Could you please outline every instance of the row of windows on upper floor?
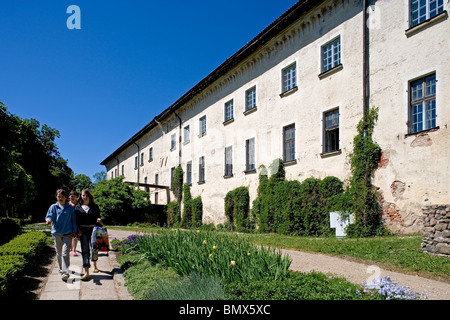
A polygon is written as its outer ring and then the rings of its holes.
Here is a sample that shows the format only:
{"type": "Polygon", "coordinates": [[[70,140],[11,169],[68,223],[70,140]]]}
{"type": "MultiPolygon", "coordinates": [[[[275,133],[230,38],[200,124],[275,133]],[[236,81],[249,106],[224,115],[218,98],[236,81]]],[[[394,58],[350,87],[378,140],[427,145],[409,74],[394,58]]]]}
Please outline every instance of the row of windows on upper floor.
{"type": "MultiPolygon", "coordinates": [[[[430,129],[436,127],[436,110],[435,91],[431,95],[428,88],[435,88],[436,79],[435,74],[427,77],[410,82],[410,92],[416,92],[410,95],[410,100],[408,110],[408,126],[410,134],[430,129]],[[421,98],[417,98],[421,103],[417,103],[412,100],[413,96],[418,97],[425,92],[425,95],[421,98]]],[[[414,27],[418,25],[423,24],[444,12],[444,7],[443,0],[411,0],[409,5],[410,27],[414,27]]],[[[341,66],[341,39],[339,35],[338,37],[321,46],[321,73],[319,76],[325,75],[334,70],[339,70],[341,66]]],[[[297,87],[297,65],[294,63],[282,69],[281,73],[282,85],[281,83],[282,92],[280,96],[284,96],[289,93],[295,91],[297,87]]],[[[244,115],[256,110],[256,86],[254,86],[245,91],[245,108],[244,115]]],[[[232,122],[234,118],[234,99],[227,101],[224,105],[224,125],[232,122]]],[[[206,115],[199,118],[199,137],[206,135],[206,115]]],[[[190,124],[183,128],[184,145],[190,142],[191,131],[190,124]]],[[[171,134],[171,150],[176,150],[176,134],[171,134]]],[[[150,147],[148,153],[148,160],[153,161],[153,148],[150,147]]],[[[141,153],[140,159],[141,166],[144,162],[144,153],[141,153]]],[[[139,163],[138,157],[135,157],[135,168],[137,168],[139,163]]],[[[324,145],[328,145],[325,141],[324,145]]]]}
{"type": "MultiPolygon", "coordinates": [[[[412,134],[429,130],[438,129],[437,124],[436,86],[437,82],[435,72],[409,82],[408,124],[409,130],[409,134],[412,134]]],[[[340,136],[339,129],[340,125],[339,112],[339,108],[323,112],[322,151],[324,156],[340,153],[340,136]]],[[[283,159],[285,163],[295,163],[296,159],[296,151],[295,147],[296,143],[295,123],[287,126],[283,127],[283,159]]],[[[255,154],[256,150],[255,138],[245,140],[245,172],[253,172],[256,168],[255,154]]],[[[224,177],[229,177],[233,176],[233,146],[227,146],[224,151],[224,177]]],[[[205,182],[205,156],[199,157],[199,182],[205,182]]],[[[192,165],[192,161],[188,161],[186,170],[188,183],[191,183],[192,165]]],[[[153,148],[149,148],[149,161],[153,161],[153,148]]],[[[144,151],[140,155],[140,164],[144,165],[144,151]]],[[[137,155],[135,158],[135,169],[137,169],[139,164],[137,155]]],[[[111,178],[118,175],[117,169],[111,173],[111,178]]],[[[121,165],[121,174],[124,175],[124,165],[121,165]]],[[[157,175],[155,184],[157,184],[157,175]]]]}

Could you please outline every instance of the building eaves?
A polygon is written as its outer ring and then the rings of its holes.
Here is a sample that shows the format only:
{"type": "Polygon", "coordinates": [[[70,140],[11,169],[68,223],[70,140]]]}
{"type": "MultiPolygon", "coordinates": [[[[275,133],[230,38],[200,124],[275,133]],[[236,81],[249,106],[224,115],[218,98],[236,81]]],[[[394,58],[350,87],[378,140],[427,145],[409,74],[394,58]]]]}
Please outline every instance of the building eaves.
{"type": "Polygon", "coordinates": [[[156,121],[160,122],[172,114],[174,110],[176,111],[213,83],[251,55],[284,30],[303,15],[308,12],[317,5],[326,0],[300,0],[273,22],[238,51],[220,65],[170,106],[157,116],[143,128],[134,135],[99,164],[105,165],[123,151],[143,136],[157,125],[156,121]]]}

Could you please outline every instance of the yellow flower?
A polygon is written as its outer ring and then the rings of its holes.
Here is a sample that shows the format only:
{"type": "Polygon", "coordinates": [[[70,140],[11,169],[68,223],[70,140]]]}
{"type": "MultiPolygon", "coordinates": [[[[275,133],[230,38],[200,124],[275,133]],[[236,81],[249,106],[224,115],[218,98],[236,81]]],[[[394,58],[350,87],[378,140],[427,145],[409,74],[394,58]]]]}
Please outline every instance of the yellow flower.
{"type": "Polygon", "coordinates": [[[251,255],[249,251],[247,254],[249,257],[251,255]]]}
{"type": "Polygon", "coordinates": [[[204,246],[207,242],[206,241],[206,238],[203,242],[204,246]]]}
{"type": "Polygon", "coordinates": [[[196,229],[198,230],[196,230],[197,234],[200,233],[200,230],[196,229]]]}
{"type": "Polygon", "coordinates": [[[212,252],[209,256],[211,259],[213,256],[212,252]]]}
{"type": "Polygon", "coordinates": [[[231,261],[231,266],[235,266],[236,264],[236,262],[235,261],[231,261]]]}
{"type": "Polygon", "coordinates": [[[217,248],[217,246],[215,244],[213,247],[213,250],[216,250],[217,248]]]}

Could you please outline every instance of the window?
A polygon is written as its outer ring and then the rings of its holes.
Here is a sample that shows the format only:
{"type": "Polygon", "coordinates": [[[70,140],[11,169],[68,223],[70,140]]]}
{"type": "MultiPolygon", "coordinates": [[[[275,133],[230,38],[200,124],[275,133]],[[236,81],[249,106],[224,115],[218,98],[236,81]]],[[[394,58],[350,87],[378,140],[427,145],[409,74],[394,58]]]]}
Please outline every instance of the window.
{"type": "Polygon", "coordinates": [[[248,111],[253,109],[256,108],[256,87],[252,87],[245,92],[245,111],[248,111]]]}
{"type": "Polygon", "coordinates": [[[176,149],[176,134],[172,134],[171,137],[171,146],[170,150],[172,150],[176,149]]]}
{"type": "Polygon", "coordinates": [[[141,165],[145,164],[144,163],[144,153],[141,153],[141,156],[140,159],[141,157],[140,164],[141,165]]]}
{"type": "Polygon", "coordinates": [[[117,167],[114,171],[115,178],[116,177],[118,177],[118,171],[117,167]]]}
{"type": "Polygon", "coordinates": [[[199,119],[199,132],[200,132],[199,136],[202,136],[206,134],[206,116],[204,116],[199,119]]]}
{"type": "Polygon", "coordinates": [[[148,153],[149,159],[147,160],[152,161],[153,161],[153,147],[150,147],[149,150],[149,155],[148,153]]]}
{"type": "Polygon", "coordinates": [[[135,169],[139,168],[138,167],[138,158],[136,155],[135,160],[135,169]]]}
{"type": "Polygon", "coordinates": [[[284,162],[294,161],[295,159],[295,124],[291,125],[283,128],[283,139],[284,153],[283,158],[284,162]]]}
{"type": "Polygon", "coordinates": [[[158,185],[159,181],[159,174],[155,174],[155,185],[158,185]]]}
{"type": "Polygon", "coordinates": [[[224,112],[224,122],[226,122],[231,120],[235,117],[233,115],[234,109],[234,105],[233,100],[231,100],[225,103],[224,112]]]}
{"type": "Polygon", "coordinates": [[[323,153],[327,153],[334,152],[339,150],[339,108],[331,111],[324,113],[323,126],[323,153]]]}
{"type": "Polygon", "coordinates": [[[409,118],[409,133],[414,133],[430,129],[436,127],[436,75],[435,74],[410,82],[410,95],[409,118]]]}
{"type": "Polygon", "coordinates": [[[256,170],[255,169],[255,139],[254,138],[246,140],[246,171],[256,170]]]}
{"type": "Polygon", "coordinates": [[[185,144],[190,142],[190,126],[188,125],[184,127],[184,142],[185,144]]]}
{"type": "Polygon", "coordinates": [[[122,165],[121,168],[121,175],[124,176],[124,165],[122,165]]]}
{"type": "Polygon", "coordinates": [[[187,184],[190,185],[192,184],[192,161],[188,161],[186,165],[186,176],[187,184]]]}
{"type": "Polygon", "coordinates": [[[410,27],[415,26],[427,20],[432,18],[440,13],[444,11],[443,0],[410,0],[410,27]]]}
{"type": "Polygon", "coordinates": [[[111,171],[111,179],[115,178],[114,177],[113,175],[114,175],[113,171],[111,171]]]}
{"type": "Polygon", "coordinates": [[[322,58],[322,72],[325,72],[332,69],[337,66],[341,64],[341,46],[340,37],[339,37],[324,45],[321,50],[322,58]]]}
{"type": "Polygon", "coordinates": [[[231,146],[225,148],[225,171],[224,175],[225,177],[229,177],[233,175],[232,155],[232,148],[231,146]]]}
{"type": "Polygon", "coordinates": [[[283,93],[293,89],[297,86],[296,81],[296,65],[295,63],[291,65],[282,70],[282,91],[283,93]]]}
{"type": "Polygon", "coordinates": [[[199,182],[204,182],[205,180],[205,160],[204,156],[203,156],[199,158],[199,182]]]}

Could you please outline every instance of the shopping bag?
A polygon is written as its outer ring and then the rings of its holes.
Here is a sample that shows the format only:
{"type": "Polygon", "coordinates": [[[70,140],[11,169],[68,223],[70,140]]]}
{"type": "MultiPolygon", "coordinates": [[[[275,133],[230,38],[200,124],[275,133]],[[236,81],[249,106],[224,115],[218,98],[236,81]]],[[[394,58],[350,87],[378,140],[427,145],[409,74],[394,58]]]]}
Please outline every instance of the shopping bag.
{"type": "Polygon", "coordinates": [[[91,240],[92,248],[97,250],[100,251],[108,251],[109,249],[109,240],[108,235],[107,228],[95,226],[93,230],[91,240]]]}

